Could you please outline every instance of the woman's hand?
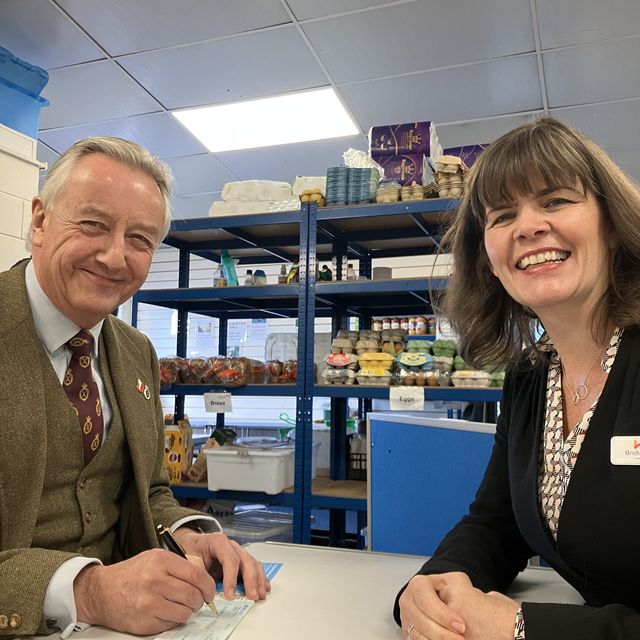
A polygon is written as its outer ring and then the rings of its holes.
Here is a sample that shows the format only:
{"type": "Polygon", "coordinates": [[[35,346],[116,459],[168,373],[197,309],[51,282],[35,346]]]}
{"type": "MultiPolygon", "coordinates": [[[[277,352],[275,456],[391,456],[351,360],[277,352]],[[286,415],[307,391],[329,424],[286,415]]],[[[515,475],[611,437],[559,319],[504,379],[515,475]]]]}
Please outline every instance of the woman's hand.
{"type": "Polygon", "coordinates": [[[425,638],[431,640],[465,640],[466,620],[456,608],[443,601],[439,596],[439,592],[446,587],[458,587],[462,591],[473,588],[467,575],[460,572],[447,573],[423,576],[419,575],[412,578],[399,600],[400,612],[402,627],[411,640],[416,640],[425,638]]]}
{"type": "Polygon", "coordinates": [[[466,624],[465,640],[513,640],[516,615],[521,605],[506,596],[497,592],[485,593],[473,587],[455,584],[449,584],[438,591],[438,595],[444,604],[458,612],[464,617],[466,624]]]}

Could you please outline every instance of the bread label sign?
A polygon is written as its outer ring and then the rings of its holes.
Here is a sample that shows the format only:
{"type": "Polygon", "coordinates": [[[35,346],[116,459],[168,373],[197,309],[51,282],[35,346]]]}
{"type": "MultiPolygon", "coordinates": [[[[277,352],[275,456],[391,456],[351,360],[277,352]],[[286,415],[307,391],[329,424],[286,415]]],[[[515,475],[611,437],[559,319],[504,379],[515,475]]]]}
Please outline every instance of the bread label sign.
{"type": "Polygon", "coordinates": [[[232,397],[230,393],[224,392],[211,392],[204,394],[204,404],[206,412],[215,413],[224,413],[232,411],[232,397]]]}

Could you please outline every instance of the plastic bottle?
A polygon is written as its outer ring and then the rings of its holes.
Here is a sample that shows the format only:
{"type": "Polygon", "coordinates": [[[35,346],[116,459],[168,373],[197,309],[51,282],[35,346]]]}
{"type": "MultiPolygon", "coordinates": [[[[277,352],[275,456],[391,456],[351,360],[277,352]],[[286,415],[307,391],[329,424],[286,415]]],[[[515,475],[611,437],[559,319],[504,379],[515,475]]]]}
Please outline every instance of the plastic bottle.
{"type": "Polygon", "coordinates": [[[223,273],[228,287],[229,286],[238,286],[238,280],[234,262],[229,255],[228,250],[222,248],[221,253],[221,262],[223,273]]]}
{"type": "Polygon", "coordinates": [[[215,288],[226,287],[226,281],[224,277],[221,265],[218,265],[214,271],[213,280],[213,285],[215,288]]]}
{"type": "Polygon", "coordinates": [[[299,282],[299,268],[298,259],[294,259],[288,274],[287,277],[287,284],[299,282]]]}
{"type": "Polygon", "coordinates": [[[247,286],[253,286],[254,284],[254,280],[253,271],[249,269],[246,274],[244,281],[244,285],[247,286]]]}
{"type": "Polygon", "coordinates": [[[285,264],[282,264],[281,267],[280,273],[278,276],[278,284],[286,284],[287,282],[287,269],[285,264]]]}

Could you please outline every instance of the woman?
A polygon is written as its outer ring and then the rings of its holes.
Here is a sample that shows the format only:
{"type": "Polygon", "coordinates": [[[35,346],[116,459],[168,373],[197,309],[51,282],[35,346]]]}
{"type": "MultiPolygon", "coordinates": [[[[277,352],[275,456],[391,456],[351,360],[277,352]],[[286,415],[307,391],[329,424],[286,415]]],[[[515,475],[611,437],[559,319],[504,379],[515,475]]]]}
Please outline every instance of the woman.
{"type": "Polygon", "coordinates": [[[640,541],[640,467],[634,454],[640,451],[640,193],[600,148],[566,125],[552,119],[540,119],[509,132],[486,149],[469,174],[463,205],[445,238],[455,263],[444,309],[459,337],[463,359],[478,366],[508,366],[493,452],[486,473],[468,515],[447,535],[433,556],[400,593],[393,614],[412,640],[427,638],[442,640],[493,640],[566,638],[608,640],[640,637],[639,547],[640,541]],[[533,555],[540,555],[585,598],[585,606],[518,603],[501,594],[533,555]]]}

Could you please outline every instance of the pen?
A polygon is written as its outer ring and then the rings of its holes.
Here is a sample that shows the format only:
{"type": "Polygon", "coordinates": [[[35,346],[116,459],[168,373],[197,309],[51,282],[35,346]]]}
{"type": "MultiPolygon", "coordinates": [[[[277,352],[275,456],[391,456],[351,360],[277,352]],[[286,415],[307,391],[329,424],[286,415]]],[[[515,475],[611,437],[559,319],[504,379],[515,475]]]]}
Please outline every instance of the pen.
{"type": "MultiPolygon", "coordinates": [[[[186,553],[180,544],[169,529],[160,524],[157,527],[157,531],[160,538],[162,540],[169,551],[188,560],[186,553]]],[[[206,603],[209,608],[215,615],[220,614],[213,601],[206,603]]]]}

